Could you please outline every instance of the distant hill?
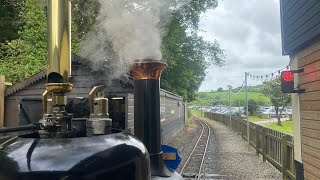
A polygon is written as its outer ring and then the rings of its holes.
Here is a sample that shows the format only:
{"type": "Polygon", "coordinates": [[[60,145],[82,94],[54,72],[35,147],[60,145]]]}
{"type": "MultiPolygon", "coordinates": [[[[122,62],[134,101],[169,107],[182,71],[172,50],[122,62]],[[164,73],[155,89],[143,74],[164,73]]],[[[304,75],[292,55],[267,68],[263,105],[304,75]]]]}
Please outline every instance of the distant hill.
{"type": "MultiPolygon", "coordinates": [[[[229,96],[228,98],[229,91],[225,90],[221,92],[198,92],[197,95],[196,99],[193,101],[188,103],[188,105],[205,106],[209,106],[221,104],[225,105],[229,105],[229,96]]],[[[270,104],[270,99],[259,92],[260,88],[260,86],[256,86],[254,87],[250,87],[248,93],[248,100],[252,99],[256,101],[259,105],[265,106],[269,106],[270,104]]],[[[236,94],[231,94],[231,102],[232,106],[239,106],[243,107],[245,104],[245,98],[246,98],[244,90],[242,88],[242,91],[236,94]]]]}

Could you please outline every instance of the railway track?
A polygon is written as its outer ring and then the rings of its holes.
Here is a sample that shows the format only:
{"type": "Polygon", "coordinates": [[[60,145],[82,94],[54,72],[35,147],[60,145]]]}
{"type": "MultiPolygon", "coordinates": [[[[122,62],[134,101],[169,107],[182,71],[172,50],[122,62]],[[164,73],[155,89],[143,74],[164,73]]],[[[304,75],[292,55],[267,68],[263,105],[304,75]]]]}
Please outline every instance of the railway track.
{"type": "Polygon", "coordinates": [[[202,169],[207,150],[208,145],[210,137],[210,126],[206,123],[205,122],[194,117],[193,119],[198,122],[201,126],[201,132],[199,137],[190,154],[186,161],[182,167],[180,173],[184,178],[195,179],[201,179],[202,169]]]}

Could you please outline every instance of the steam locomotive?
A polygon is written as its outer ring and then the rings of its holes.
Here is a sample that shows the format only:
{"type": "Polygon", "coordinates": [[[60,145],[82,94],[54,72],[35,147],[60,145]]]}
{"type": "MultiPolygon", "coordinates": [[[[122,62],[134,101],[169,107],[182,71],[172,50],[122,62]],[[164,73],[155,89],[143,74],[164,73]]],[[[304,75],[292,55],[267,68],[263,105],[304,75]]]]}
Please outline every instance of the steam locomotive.
{"type": "Polygon", "coordinates": [[[134,136],[126,132],[112,133],[111,128],[112,124],[108,114],[108,99],[104,97],[103,86],[94,86],[89,95],[90,118],[73,118],[73,115],[66,111],[67,93],[72,91],[72,85],[68,81],[71,74],[70,66],[71,54],[71,37],[71,0],[48,0],[48,63],[46,89],[42,97],[43,109],[43,116],[36,127],[37,131],[30,133],[23,133],[4,142],[0,147],[0,179],[20,179],[24,180],[49,179],[69,180],[76,179],[140,179],[183,179],[179,174],[165,165],[161,151],[160,120],[160,75],[167,65],[159,61],[151,60],[141,60],[134,63],[131,71],[134,81],[134,103],[135,108],[134,119],[134,136]]]}

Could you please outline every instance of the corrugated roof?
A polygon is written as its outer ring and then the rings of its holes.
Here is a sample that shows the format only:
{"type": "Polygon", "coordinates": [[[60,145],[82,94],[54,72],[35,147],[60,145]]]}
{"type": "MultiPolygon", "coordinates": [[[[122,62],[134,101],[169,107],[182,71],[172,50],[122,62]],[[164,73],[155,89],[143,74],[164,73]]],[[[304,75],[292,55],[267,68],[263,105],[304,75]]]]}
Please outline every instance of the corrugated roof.
{"type": "Polygon", "coordinates": [[[5,91],[5,97],[9,96],[15,93],[20,90],[30,86],[31,85],[45,78],[46,76],[46,72],[45,70],[21,82],[16,84],[9,88],[5,91]]]}
{"type": "MultiPolygon", "coordinates": [[[[45,78],[46,78],[46,70],[44,70],[39,73],[26,79],[23,81],[14,85],[6,90],[5,93],[5,97],[9,96],[23,89],[28,87],[45,78]]],[[[72,64],[81,64],[81,57],[77,56],[78,55],[73,55],[72,58],[72,64]]]]}

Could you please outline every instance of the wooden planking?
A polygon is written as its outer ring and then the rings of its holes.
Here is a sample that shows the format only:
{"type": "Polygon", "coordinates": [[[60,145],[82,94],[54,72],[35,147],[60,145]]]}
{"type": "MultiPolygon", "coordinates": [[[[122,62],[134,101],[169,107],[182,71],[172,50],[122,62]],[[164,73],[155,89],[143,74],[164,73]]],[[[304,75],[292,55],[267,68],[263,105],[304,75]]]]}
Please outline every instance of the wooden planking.
{"type": "Polygon", "coordinates": [[[4,101],[5,103],[4,98],[5,82],[5,76],[1,75],[0,76],[0,128],[4,127],[4,101]]]}
{"type": "MultiPolygon", "coordinates": [[[[297,48],[301,46],[302,48],[302,45],[306,46],[310,45],[310,41],[311,41],[316,38],[320,35],[320,21],[319,19],[319,24],[314,27],[310,29],[305,33],[301,35],[302,36],[297,39],[294,39],[294,42],[293,42],[287,46],[290,50],[291,49],[297,48]]],[[[319,15],[316,17],[320,19],[320,12],[319,15]]],[[[308,27],[304,27],[305,30],[308,27]]]]}
{"type": "MultiPolygon", "coordinates": [[[[295,21],[292,26],[288,27],[285,27],[286,31],[286,36],[285,40],[290,43],[294,41],[295,40],[294,37],[301,37],[305,32],[309,30],[316,25],[319,24],[319,20],[318,17],[320,17],[319,9],[320,7],[320,1],[319,1],[300,18],[295,20],[295,21]]],[[[302,1],[307,1],[305,0],[299,0],[302,1]]]]}
{"type": "MultiPolygon", "coordinates": [[[[299,75],[300,77],[311,73],[313,72],[320,71],[320,61],[318,60],[315,61],[302,67],[299,68],[304,68],[304,70],[301,74],[300,72],[299,75]]],[[[320,57],[319,58],[320,60],[320,57]]]]}
{"type": "Polygon", "coordinates": [[[306,49],[304,53],[302,50],[302,52],[297,54],[297,58],[299,59],[298,63],[298,67],[301,68],[306,66],[307,65],[317,61],[320,59],[320,45],[319,41],[306,49]],[[307,56],[299,58],[299,56],[302,56],[305,55],[307,56]],[[310,54],[306,55],[307,53],[311,53],[310,54]]]}
{"type": "Polygon", "coordinates": [[[317,149],[320,149],[320,140],[314,139],[315,138],[311,138],[304,136],[302,136],[302,144],[304,144],[317,149]]]}
{"type": "Polygon", "coordinates": [[[302,50],[296,53],[295,58],[299,59],[303,59],[303,60],[298,62],[298,65],[299,67],[304,66],[313,62],[318,59],[319,59],[319,56],[317,55],[320,48],[320,41],[316,41],[310,46],[309,46],[302,50]]]}
{"type": "Polygon", "coordinates": [[[298,0],[291,0],[289,1],[284,4],[283,5],[283,12],[284,16],[288,14],[287,13],[291,10],[289,9],[292,9],[298,0]]]}
{"type": "Polygon", "coordinates": [[[318,178],[319,180],[320,176],[320,169],[308,163],[304,162],[303,165],[304,163],[304,171],[306,171],[318,178]]]}
{"type": "Polygon", "coordinates": [[[319,180],[319,178],[318,178],[312,174],[307,171],[304,171],[304,176],[305,180],[319,180]]]}
{"type": "Polygon", "coordinates": [[[306,111],[302,110],[301,109],[300,114],[301,119],[305,119],[316,120],[320,121],[320,112],[318,111],[306,111]]]}
{"type": "Polygon", "coordinates": [[[302,131],[301,130],[301,135],[304,136],[317,139],[320,140],[320,130],[316,130],[302,127],[301,129],[302,131]]]}
{"type": "Polygon", "coordinates": [[[310,101],[306,102],[300,102],[300,110],[315,111],[320,111],[320,101],[310,101]]]}
{"type": "MultiPolygon", "coordinates": [[[[320,168],[320,159],[318,159],[308,154],[304,153],[303,155],[303,159],[305,163],[306,162],[316,167],[320,168]]],[[[320,169],[319,170],[320,172],[320,169]]]]}
{"type": "Polygon", "coordinates": [[[286,5],[281,4],[281,15],[282,31],[282,35],[283,49],[285,54],[290,54],[294,53],[297,49],[302,48],[309,42],[320,34],[320,1],[316,0],[299,0],[299,1],[287,3],[286,5]]]}
{"type": "Polygon", "coordinates": [[[300,85],[316,81],[320,81],[320,71],[317,71],[315,72],[301,76],[299,79],[299,84],[302,84],[300,85]]]}
{"type": "Polygon", "coordinates": [[[303,93],[299,95],[300,99],[300,102],[311,101],[320,101],[320,91],[314,91],[316,92],[311,92],[303,93]]]}
{"type": "MultiPolygon", "coordinates": [[[[296,21],[298,19],[299,19],[309,10],[316,4],[318,0],[311,0],[309,1],[311,2],[307,3],[303,0],[299,0],[298,3],[296,3],[289,11],[288,9],[287,13],[282,17],[287,20],[283,23],[284,27],[289,27],[293,25],[296,21]]],[[[287,32],[287,30],[289,29],[285,28],[285,32],[287,32]]]]}
{"type": "Polygon", "coordinates": [[[319,121],[315,120],[311,120],[301,119],[301,127],[307,128],[311,129],[318,130],[320,131],[320,121],[318,120],[319,121]]]}
{"type": "Polygon", "coordinates": [[[300,85],[299,84],[299,89],[305,89],[306,94],[307,93],[309,92],[320,91],[320,81],[315,81],[313,82],[308,83],[300,85]]]}
{"type": "Polygon", "coordinates": [[[320,149],[318,149],[311,147],[307,145],[302,145],[303,154],[304,153],[305,153],[317,158],[318,159],[320,159],[320,149]]]}

